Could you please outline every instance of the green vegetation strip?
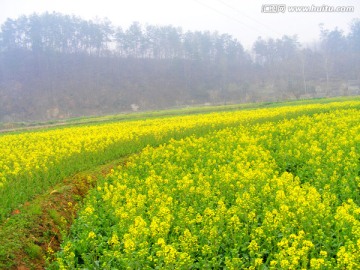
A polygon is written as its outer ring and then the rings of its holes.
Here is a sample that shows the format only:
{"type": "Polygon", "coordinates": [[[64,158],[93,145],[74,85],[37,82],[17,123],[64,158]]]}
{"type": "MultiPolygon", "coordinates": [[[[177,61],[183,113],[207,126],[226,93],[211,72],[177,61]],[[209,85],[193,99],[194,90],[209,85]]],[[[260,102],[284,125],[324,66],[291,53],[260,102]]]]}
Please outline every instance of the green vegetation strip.
{"type": "Polygon", "coordinates": [[[98,179],[104,177],[113,168],[125,162],[125,157],[104,165],[78,173],[56,185],[31,201],[26,202],[13,211],[11,216],[0,225],[0,269],[43,269],[47,262],[51,261],[54,253],[59,249],[59,245],[63,238],[68,232],[78,209],[78,205],[82,200],[89,188],[93,187],[98,179]]]}

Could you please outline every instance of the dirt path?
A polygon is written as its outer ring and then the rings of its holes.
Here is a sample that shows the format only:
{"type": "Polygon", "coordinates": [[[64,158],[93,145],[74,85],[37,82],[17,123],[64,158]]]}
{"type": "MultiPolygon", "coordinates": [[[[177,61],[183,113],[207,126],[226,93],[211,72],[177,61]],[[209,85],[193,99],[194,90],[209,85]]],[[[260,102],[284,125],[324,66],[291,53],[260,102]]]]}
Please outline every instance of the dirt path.
{"type": "Polygon", "coordinates": [[[19,270],[44,269],[46,264],[54,259],[54,253],[59,250],[63,235],[68,233],[73,222],[80,204],[87,193],[89,189],[93,188],[97,184],[97,180],[106,176],[112,168],[126,163],[125,158],[100,166],[93,169],[76,174],[49,190],[44,194],[37,197],[33,200],[25,203],[17,209],[12,212],[12,216],[7,219],[4,223],[0,225],[0,242],[4,243],[0,248],[0,269],[14,269],[19,270]]]}

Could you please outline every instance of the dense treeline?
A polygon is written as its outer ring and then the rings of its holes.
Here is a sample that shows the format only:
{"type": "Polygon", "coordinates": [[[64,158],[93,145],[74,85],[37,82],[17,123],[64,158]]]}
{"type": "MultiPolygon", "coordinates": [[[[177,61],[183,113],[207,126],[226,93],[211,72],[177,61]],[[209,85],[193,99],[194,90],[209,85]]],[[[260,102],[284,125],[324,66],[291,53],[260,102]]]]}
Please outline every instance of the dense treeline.
{"type": "Polygon", "coordinates": [[[107,19],[87,21],[75,16],[64,15],[57,13],[45,13],[21,17],[15,20],[9,19],[2,24],[0,35],[0,121],[37,120],[95,114],[112,113],[136,109],[152,109],[191,104],[258,101],[326,95],[350,94],[357,91],[360,77],[360,20],[353,21],[349,32],[346,36],[340,29],[328,30],[322,29],[318,46],[313,48],[304,48],[297,40],[296,36],[284,36],[280,39],[256,40],[251,51],[246,51],[238,40],[227,34],[220,34],[216,32],[184,32],[181,28],[170,26],[141,25],[135,22],[126,29],[116,27],[107,19]]]}

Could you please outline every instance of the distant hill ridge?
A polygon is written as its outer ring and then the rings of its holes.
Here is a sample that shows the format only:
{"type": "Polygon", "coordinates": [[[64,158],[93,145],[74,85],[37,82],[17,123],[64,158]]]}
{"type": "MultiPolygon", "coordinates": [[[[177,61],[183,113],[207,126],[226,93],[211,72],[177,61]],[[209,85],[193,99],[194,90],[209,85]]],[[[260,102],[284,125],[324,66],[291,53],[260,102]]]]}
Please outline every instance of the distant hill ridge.
{"type": "Polygon", "coordinates": [[[234,102],[271,101],[293,98],[346,95],[359,93],[360,64],[360,20],[353,21],[349,32],[346,36],[341,30],[322,30],[319,42],[319,49],[303,48],[298,42],[296,36],[284,36],[280,39],[255,40],[252,51],[245,51],[241,43],[230,35],[206,31],[184,32],[180,27],[147,25],[143,26],[136,22],[126,29],[113,26],[109,20],[87,21],[75,16],[64,15],[59,13],[45,13],[22,16],[17,19],[9,19],[1,25],[0,40],[0,122],[29,121],[40,121],[88,115],[109,114],[132,110],[145,110],[195,104],[214,104],[234,102]]]}

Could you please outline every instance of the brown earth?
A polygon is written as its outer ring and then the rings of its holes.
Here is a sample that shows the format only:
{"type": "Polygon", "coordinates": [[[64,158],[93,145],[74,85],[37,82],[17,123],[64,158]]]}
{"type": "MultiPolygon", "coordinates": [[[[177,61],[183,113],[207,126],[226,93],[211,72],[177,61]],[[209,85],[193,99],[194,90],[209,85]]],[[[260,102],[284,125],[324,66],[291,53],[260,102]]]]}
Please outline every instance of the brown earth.
{"type": "MultiPolygon", "coordinates": [[[[111,169],[119,165],[125,165],[124,159],[99,167],[89,171],[79,173],[65,180],[61,183],[45,194],[39,196],[32,201],[24,203],[22,206],[12,212],[12,216],[5,221],[0,227],[0,231],[5,228],[9,231],[10,224],[18,224],[10,219],[22,220],[29,219],[21,229],[10,227],[10,231],[19,229],[19,234],[21,246],[14,250],[8,252],[12,254],[6,257],[13,261],[7,263],[10,270],[33,270],[44,269],[47,264],[55,259],[54,253],[60,249],[60,244],[64,236],[68,233],[76,215],[78,208],[89,189],[93,188],[97,184],[97,180],[104,177],[109,173],[111,169]],[[34,214],[30,209],[35,206],[39,211],[34,214]]],[[[14,241],[10,235],[8,241],[14,241]]],[[[6,241],[6,239],[1,239],[1,241],[6,241]]]]}

